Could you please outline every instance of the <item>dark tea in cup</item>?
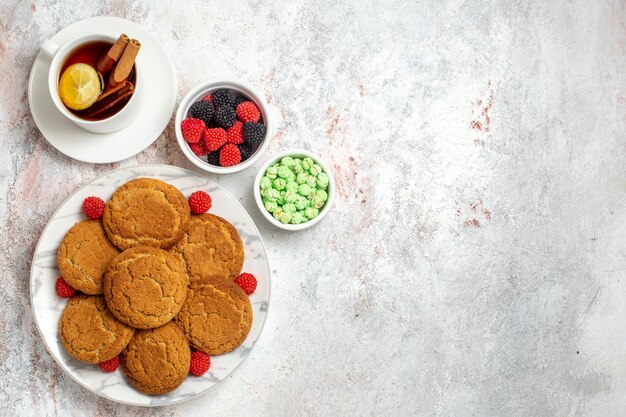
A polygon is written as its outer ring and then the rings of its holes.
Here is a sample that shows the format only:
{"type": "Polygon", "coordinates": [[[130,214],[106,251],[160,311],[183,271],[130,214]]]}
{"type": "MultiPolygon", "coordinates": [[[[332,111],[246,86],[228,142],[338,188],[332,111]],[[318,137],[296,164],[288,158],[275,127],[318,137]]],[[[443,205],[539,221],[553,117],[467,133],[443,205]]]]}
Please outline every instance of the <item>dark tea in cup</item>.
{"type": "Polygon", "coordinates": [[[90,41],[78,46],[68,54],[59,71],[59,94],[63,103],[70,112],[76,116],[89,121],[99,121],[113,116],[126,106],[135,91],[136,81],[136,72],[134,62],[140,46],[138,41],[122,34],[115,43],[104,41],[90,41]]]}

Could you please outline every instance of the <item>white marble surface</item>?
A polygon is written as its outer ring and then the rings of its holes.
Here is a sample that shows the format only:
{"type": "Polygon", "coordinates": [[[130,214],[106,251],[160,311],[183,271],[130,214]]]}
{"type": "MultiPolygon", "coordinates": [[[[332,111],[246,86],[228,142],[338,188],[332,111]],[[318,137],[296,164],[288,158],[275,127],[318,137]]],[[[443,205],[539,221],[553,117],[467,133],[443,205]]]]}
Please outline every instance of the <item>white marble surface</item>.
{"type": "Polygon", "coordinates": [[[6,0],[0,1],[0,228],[0,306],[0,415],[23,416],[343,416],[605,416],[626,414],[626,179],[626,4],[623,0],[441,1],[185,1],[36,2],[6,0]],[[166,163],[192,168],[175,143],[172,123],[156,143],[135,157],[117,164],[98,166],[73,161],[48,146],[30,117],[26,94],[27,79],[39,42],[75,20],[98,15],[113,15],[139,22],[159,38],[175,63],[181,96],[198,82],[228,74],[257,85],[281,111],[280,126],[268,152],[301,146],[323,155],[333,165],[339,191],[334,210],[316,228],[293,235],[273,228],[256,211],[250,190],[256,168],[216,180],[245,204],[266,239],[273,270],[272,302],[266,327],[250,357],[232,377],[202,398],[179,406],[150,410],[120,406],[90,394],[61,372],[49,356],[34,325],[27,294],[30,262],[36,240],[52,212],[77,186],[113,168],[141,163],[166,163]]]}

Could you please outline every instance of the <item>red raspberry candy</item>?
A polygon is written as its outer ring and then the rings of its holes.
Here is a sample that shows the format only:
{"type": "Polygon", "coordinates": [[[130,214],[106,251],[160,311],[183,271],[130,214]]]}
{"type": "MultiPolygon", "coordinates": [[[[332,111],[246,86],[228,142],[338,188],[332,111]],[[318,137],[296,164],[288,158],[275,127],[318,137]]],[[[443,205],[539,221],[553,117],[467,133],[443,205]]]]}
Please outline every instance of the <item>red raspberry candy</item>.
{"type": "Polygon", "coordinates": [[[58,296],[64,298],[69,298],[73,296],[76,292],[76,291],[77,290],[72,287],[65,281],[63,277],[59,277],[56,282],[55,285],[55,289],[58,296]]]}
{"type": "Polygon", "coordinates": [[[200,141],[203,133],[205,129],[205,125],[203,121],[199,119],[191,118],[187,118],[181,122],[181,127],[183,138],[189,143],[196,143],[200,141]]]}
{"type": "Polygon", "coordinates": [[[119,355],[107,361],[103,362],[102,362],[98,364],[101,370],[107,373],[115,372],[118,368],[120,363],[119,359],[119,355]]]}
{"type": "Polygon", "coordinates": [[[97,220],[101,218],[103,214],[105,206],[105,202],[101,198],[94,196],[90,196],[85,199],[82,205],[82,209],[84,213],[89,219],[93,220],[97,220]]]}
{"type": "Polygon", "coordinates": [[[219,158],[219,162],[222,167],[226,167],[236,165],[241,161],[241,154],[239,148],[235,145],[228,143],[221,148],[219,158]]]}
{"type": "Polygon", "coordinates": [[[195,351],[191,353],[191,359],[189,373],[195,376],[200,376],[207,372],[210,366],[210,357],[206,354],[200,351],[195,351]]]}
{"type": "Polygon", "coordinates": [[[257,106],[251,101],[246,101],[239,104],[236,109],[236,114],[239,120],[243,122],[259,122],[261,114],[257,106]]]}
{"type": "Polygon", "coordinates": [[[217,150],[223,146],[227,141],[227,135],[225,130],[221,128],[209,128],[204,131],[203,138],[207,151],[212,152],[217,150]]]}
{"type": "Polygon", "coordinates": [[[189,146],[193,153],[198,156],[204,156],[208,154],[204,141],[200,140],[202,141],[200,141],[196,143],[188,143],[189,146]]]}
{"type": "Polygon", "coordinates": [[[192,214],[200,214],[204,213],[208,211],[212,205],[212,200],[209,194],[203,191],[197,191],[192,193],[188,200],[192,214]]]}
{"type": "Polygon", "coordinates": [[[227,139],[228,143],[234,144],[236,145],[244,143],[243,130],[243,123],[240,121],[235,121],[232,127],[231,127],[226,131],[227,135],[227,139]]]}
{"type": "Polygon", "coordinates": [[[241,287],[248,295],[252,294],[256,289],[257,285],[257,281],[253,274],[243,272],[235,279],[235,283],[241,287]]]}

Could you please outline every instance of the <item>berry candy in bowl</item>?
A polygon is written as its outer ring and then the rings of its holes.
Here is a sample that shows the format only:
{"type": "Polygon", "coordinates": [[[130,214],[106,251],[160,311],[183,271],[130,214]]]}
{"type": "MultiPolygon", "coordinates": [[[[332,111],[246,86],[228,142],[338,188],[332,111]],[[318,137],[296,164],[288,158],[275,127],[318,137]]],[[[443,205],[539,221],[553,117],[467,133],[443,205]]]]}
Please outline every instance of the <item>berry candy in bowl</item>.
{"type": "Polygon", "coordinates": [[[260,211],[269,222],[282,229],[294,231],[306,229],[318,223],[328,212],[332,206],[335,190],[334,179],[331,172],[322,159],[305,150],[288,150],[275,155],[262,166],[256,176],[254,184],[254,197],[260,211]]]}
{"type": "Polygon", "coordinates": [[[214,173],[223,174],[238,172],[252,165],[267,148],[274,127],[270,109],[263,98],[250,87],[242,83],[233,81],[218,81],[200,84],[189,92],[183,99],[176,114],[175,127],[177,140],[181,149],[191,162],[203,170],[214,173]]]}

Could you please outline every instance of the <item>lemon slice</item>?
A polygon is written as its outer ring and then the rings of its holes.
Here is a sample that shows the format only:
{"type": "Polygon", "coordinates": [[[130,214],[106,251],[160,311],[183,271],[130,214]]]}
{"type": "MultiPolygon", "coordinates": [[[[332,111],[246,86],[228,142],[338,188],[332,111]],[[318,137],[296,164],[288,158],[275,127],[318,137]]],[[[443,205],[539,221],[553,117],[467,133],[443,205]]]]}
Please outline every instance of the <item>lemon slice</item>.
{"type": "Polygon", "coordinates": [[[59,95],[64,104],[69,108],[75,110],[82,110],[91,106],[98,98],[101,92],[101,85],[99,76],[95,69],[89,65],[82,63],[78,63],[70,66],[62,73],[59,83],[59,95]]]}

